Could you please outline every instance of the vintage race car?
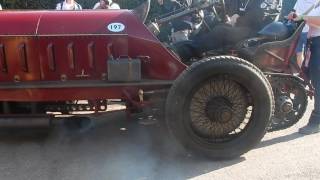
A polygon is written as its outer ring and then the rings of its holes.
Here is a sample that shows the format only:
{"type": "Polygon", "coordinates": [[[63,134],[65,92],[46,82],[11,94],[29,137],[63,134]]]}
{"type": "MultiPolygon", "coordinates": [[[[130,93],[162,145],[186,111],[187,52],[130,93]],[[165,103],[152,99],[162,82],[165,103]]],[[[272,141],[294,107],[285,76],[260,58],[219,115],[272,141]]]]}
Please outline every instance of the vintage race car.
{"type": "Polygon", "coordinates": [[[165,117],[167,126],[177,140],[189,150],[204,155],[214,158],[227,158],[236,157],[246,152],[259,143],[265,133],[274,109],[274,103],[271,86],[266,78],[260,70],[248,62],[238,58],[229,56],[208,57],[188,67],[180,61],[178,57],[159,42],[157,38],[147,29],[144,23],[150,7],[150,0],[133,10],[87,11],[64,11],[5,11],[0,13],[0,89],[1,113],[0,124],[4,126],[19,125],[47,125],[53,117],[48,112],[58,112],[62,114],[68,114],[74,111],[93,111],[97,113],[105,110],[108,99],[120,99],[126,103],[128,113],[154,105],[153,98],[160,94],[165,94],[165,117]],[[78,103],[82,100],[89,103],[78,103]]]}

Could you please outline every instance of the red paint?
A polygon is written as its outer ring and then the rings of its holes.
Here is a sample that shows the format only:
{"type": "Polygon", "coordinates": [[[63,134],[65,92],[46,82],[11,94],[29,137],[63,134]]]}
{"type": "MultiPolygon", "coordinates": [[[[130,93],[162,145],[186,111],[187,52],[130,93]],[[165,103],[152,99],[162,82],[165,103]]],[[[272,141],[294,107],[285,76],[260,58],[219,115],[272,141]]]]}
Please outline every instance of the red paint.
{"type": "MultiPolygon", "coordinates": [[[[255,62],[255,66],[256,65],[261,69],[264,71],[271,72],[283,73],[292,74],[292,70],[290,66],[291,62],[291,60],[295,54],[295,50],[298,43],[299,38],[299,34],[297,34],[291,42],[286,42],[289,43],[281,46],[280,46],[275,42],[271,42],[275,44],[272,48],[268,48],[267,51],[272,52],[270,53],[274,54],[282,59],[283,60],[280,60],[273,56],[269,54],[264,50],[261,52],[256,54],[255,60],[256,59],[258,60],[256,61],[255,62]]],[[[281,41],[278,43],[282,43],[281,41]]]]}
{"type": "MultiPolygon", "coordinates": [[[[142,61],[142,76],[144,79],[163,80],[174,80],[186,67],[160,43],[134,15],[128,10],[117,10],[113,11],[5,11],[0,14],[0,24],[4,25],[0,28],[0,45],[4,47],[4,57],[1,56],[1,68],[4,60],[7,65],[7,72],[0,70],[0,82],[9,83],[14,83],[14,79],[23,82],[34,82],[35,87],[39,81],[61,81],[61,79],[72,80],[78,80],[85,84],[87,80],[103,80],[107,71],[107,60],[111,53],[114,58],[121,56],[128,56],[134,58],[141,56],[146,56],[150,57],[149,61],[142,61]],[[115,22],[124,24],[126,28],[123,32],[115,33],[108,30],[107,25],[115,22]],[[107,50],[110,45],[110,52],[107,50]]],[[[106,88],[40,89],[16,89],[0,90],[0,101],[44,101],[61,100],[84,99],[123,98],[123,87],[106,88]]],[[[139,87],[132,87],[130,88],[136,89],[139,87]]],[[[18,86],[20,82],[15,82],[18,86]]]]}

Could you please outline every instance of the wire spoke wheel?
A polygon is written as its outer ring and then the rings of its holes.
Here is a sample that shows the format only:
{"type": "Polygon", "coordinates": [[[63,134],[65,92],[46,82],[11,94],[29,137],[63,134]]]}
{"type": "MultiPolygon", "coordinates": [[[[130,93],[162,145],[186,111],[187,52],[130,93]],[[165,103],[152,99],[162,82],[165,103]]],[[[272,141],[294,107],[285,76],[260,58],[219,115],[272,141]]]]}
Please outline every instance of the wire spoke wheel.
{"type": "Polygon", "coordinates": [[[193,64],[179,76],[171,88],[167,98],[166,107],[166,120],[168,128],[174,136],[185,148],[191,152],[217,159],[223,159],[237,157],[248,151],[261,141],[265,134],[274,110],[274,103],[272,89],[268,81],[262,72],[256,67],[248,62],[238,58],[229,56],[218,56],[202,60],[193,64]]]}
{"type": "Polygon", "coordinates": [[[271,81],[274,93],[276,104],[276,110],[270,126],[268,129],[269,132],[271,132],[285,129],[290,127],[297,123],[303,116],[306,110],[308,102],[308,98],[306,90],[303,84],[302,84],[293,78],[283,77],[272,77],[271,81]]]}
{"type": "Polygon", "coordinates": [[[222,78],[216,78],[205,83],[195,92],[191,100],[190,105],[190,119],[191,127],[197,136],[204,138],[210,141],[222,141],[227,140],[233,137],[237,134],[242,132],[246,126],[249,120],[247,117],[248,111],[248,97],[245,89],[235,82],[226,77],[222,78]]]}

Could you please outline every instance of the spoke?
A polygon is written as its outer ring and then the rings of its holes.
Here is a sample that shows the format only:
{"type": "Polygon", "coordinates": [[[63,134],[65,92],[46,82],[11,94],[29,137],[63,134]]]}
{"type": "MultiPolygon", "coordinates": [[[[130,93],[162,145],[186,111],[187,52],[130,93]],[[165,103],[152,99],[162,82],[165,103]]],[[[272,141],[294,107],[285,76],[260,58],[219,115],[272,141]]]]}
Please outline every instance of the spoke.
{"type": "MultiPolygon", "coordinates": [[[[190,115],[192,126],[201,136],[206,137],[210,137],[210,139],[216,141],[231,138],[230,133],[237,134],[241,133],[247,125],[252,111],[248,106],[247,94],[242,87],[235,82],[228,79],[222,78],[221,77],[216,79],[208,81],[207,83],[199,87],[199,88],[195,93],[190,103],[190,115]],[[232,115],[231,119],[221,119],[222,121],[218,120],[221,118],[219,114],[217,114],[218,119],[206,117],[209,115],[206,111],[215,110],[209,108],[222,108],[225,106],[231,108],[232,115]],[[226,103],[221,105],[220,103],[226,103]]],[[[212,113],[220,113],[218,109],[217,111],[209,112],[212,113]]]]}

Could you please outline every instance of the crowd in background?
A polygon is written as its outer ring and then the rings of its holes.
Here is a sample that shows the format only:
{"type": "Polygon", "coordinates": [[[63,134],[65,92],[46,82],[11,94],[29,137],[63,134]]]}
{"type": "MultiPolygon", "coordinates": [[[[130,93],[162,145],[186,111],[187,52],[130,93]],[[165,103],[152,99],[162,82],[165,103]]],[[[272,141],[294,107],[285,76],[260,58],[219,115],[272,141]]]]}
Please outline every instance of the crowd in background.
{"type": "MultiPolygon", "coordinates": [[[[62,1],[56,4],[56,10],[83,10],[82,5],[75,0],[62,0],[62,1]]],[[[91,8],[94,9],[120,9],[120,5],[116,2],[114,2],[118,0],[98,0],[98,2],[91,8]]],[[[0,10],[2,10],[2,7],[0,3],[0,10]]]]}
{"type": "MultiPolygon", "coordinates": [[[[82,6],[74,0],[65,0],[57,4],[56,9],[57,10],[82,10],[82,6]]],[[[99,0],[99,2],[98,2],[94,5],[93,9],[120,9],[120,8],[119,4],[118,4],[112,0],[99,0]]]]}

